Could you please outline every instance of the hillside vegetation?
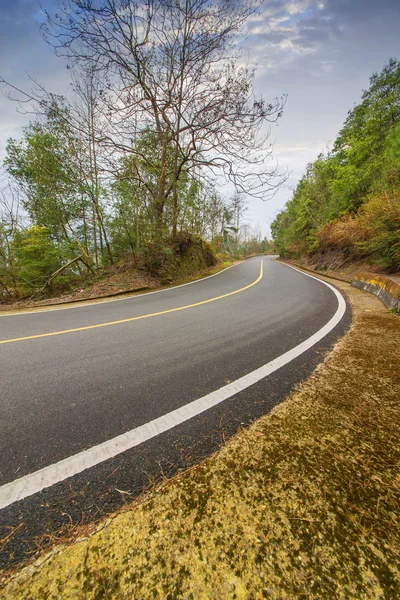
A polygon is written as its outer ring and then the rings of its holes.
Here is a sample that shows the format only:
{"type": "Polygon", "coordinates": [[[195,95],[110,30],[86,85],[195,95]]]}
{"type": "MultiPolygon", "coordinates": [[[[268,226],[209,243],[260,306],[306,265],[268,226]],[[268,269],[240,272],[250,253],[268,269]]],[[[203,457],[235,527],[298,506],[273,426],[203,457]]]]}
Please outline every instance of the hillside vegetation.
{"type": "Polygon", "coordinates": [[[400,268],[400,62],[392,58],[379,74],[371,76],[369,89],[363,92],[362,101],[350,111],[331,151],[318,156],[317,160],[308,166],[291,199],[272,224],[272,235],[280,253],[292,258],[311,257],[321,265],[329,267],[329,261],[336,261],[336,265],[356,260],[363,260],[379,270],[394,272],[400,268]]]}

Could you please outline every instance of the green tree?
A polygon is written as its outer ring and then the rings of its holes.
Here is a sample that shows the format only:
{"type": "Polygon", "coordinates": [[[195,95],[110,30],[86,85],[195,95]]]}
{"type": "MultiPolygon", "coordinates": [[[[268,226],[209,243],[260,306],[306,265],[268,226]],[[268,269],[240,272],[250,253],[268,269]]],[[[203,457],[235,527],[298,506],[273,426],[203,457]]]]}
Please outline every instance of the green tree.
{"type": "MultiPolygon", "coordinates": [[[[7,153],[4,163],[8,172],[14,179],[23,195],[22,203],[33,224],[49,228],[54,240],[58,244],[63,260],[67,261],[79,254],[87,268],[91,270],[92,255],[97,253],[96,240],[90,231],[94,225],[91,218],[93,214],[93,202],[91,186],[87,174],[91,171],[85,145],[69,125],[70,109],[61,98],[53,97],[53,104],[47,107],[43,119],[32,122],[25,128],[22,140],[9,139],[7,143],[7,153]]],[[[111,249],[107,249],[112,262],[111,249]]]]}
{"type": "Polygon", "coordinates": [[[47,280],[61,265],[59,251],[53,239],[49,228],[41,226],[34,226],[24,231],[17,231],[14,238],[13,247],[17,264],[17,276],[23,288],[30,289],[37,289],[43,287],[47,280]]]}
{"type": "Polygon", "coordinates": [[[370,190],[372,185],[380,176],[386,137],[390,131],[400,119],[400,62],[395,59],[390,59],[379,74],[375,73],[370,79],[370,88],[362,93],[362,102],[350,111],[334,145],[333,152],[339,165],[335,179],[332,186],[332,194],[338,198],[337,202],[343,210],[352,210],[359,207],[370,190]]]}
{"type": "Polygon", "coordinates": [[[392,58],[379,74],[375,74],[371,77],[369,89],[363,93],[361,103],[351,110],[336,140],[332,151],[319,157],[307,170],[283,212],[278,215],[271,227],[278,250],[282,253],[288,252],[297,255],[318,250],[322,243],[337,243],[343,247],[352,248],[354,252],[377,257],[380,252],[386,267],[395,265],[398,242],[398,233],[396,216],[398,196],[400,153],[399,149],[400,97],[400,62],[392,58]]]}
{"type": "Polygon", "coordinates": [[[30,123],[24,130],[23,138],[20,142],[10,138],[7,143],[7,153],[4,163],[8,172],[16,181],[24,194],[23,205],[33,223],[39,226],[47,227],[55,238],[65,241],[72,247],[81,244],[87,246],[85,221],[88,205],[82,178],[82,173],[85,167],[80,161],[80,144],[78,139],[72,135],[56,112],[49,111],[44,123],[36,122],[30,123]]]}

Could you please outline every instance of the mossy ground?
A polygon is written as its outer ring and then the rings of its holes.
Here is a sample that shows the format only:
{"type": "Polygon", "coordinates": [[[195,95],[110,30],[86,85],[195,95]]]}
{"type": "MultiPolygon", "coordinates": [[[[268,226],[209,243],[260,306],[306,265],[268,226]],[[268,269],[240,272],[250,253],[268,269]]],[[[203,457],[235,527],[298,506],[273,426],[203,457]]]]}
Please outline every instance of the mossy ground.
{"type": "Polygon", "coordinates": [[[395,599],[400,597],[400,477],[400,422],[400,318],[387,311],[376,298],[345,284],[338,285],[348,293],[354,309],[354,322],[351,330],[314,374],[286,401],[226,445],[220,452],[192,470],[157,488],[141,503],[107,521],[97,533],[72,545],[25,569],[10,580],[0,595],[8,600],[93,599],[262,599],[395,599]]]}

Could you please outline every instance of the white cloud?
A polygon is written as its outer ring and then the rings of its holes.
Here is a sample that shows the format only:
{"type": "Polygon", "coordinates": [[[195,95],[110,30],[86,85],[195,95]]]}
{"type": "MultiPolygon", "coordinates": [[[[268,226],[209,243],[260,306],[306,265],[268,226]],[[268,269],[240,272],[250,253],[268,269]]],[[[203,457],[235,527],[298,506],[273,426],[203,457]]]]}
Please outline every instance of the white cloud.
{"type": "Polygon", "coordinates": [[[295,15],[303,13],[309,8],[312,3],[312,2],[308,0],[303,0],[305,1],[294,1],[286,3],[284,7],[285,11],[290,15],[295,15]]]}

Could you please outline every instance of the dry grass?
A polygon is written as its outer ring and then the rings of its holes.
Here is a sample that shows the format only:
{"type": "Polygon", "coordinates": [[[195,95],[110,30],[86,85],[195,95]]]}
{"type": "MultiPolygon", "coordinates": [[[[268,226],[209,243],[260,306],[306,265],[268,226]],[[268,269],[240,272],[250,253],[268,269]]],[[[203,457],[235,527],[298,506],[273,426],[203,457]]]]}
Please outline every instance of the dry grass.
{"type": "Polygon", "coordinates": [[[369,196],[356,213],[350,213],[324,224],[316,233],[319,242],[317,254],[323,257],[335,250],[342,254],[343,263],[350,261],[364,260],[379,271],[392,272],[398,269],[400,265],[400,199],[394,191],[369,196]]]}
{"type": "Polygon", "coordinates": [[[317,235],[323,248],[327,248],[333,246],[340,249],[348,248],[355,249],[357,243],[367,241],[373,234],[367,222],[358,215],[347,215],[332,222],[328,222],[323,225],[318,232],[317,235]]]}
{"type": "Polygon", "coordinates": [[[338,284],[351,296],[355,317],[352,329],[325,362],[286,402],[227,444],[222,451],[188,473],[153,491],[142,504],[116,516],[94,535],[52,554],[38,565],[28,567],[11,580],[2,593],[7,600],[99,599],[262,599],[395,599],[400,597],[399,524],[400,493],[399,362],[400,318],[388,313],[376,298],[344,284],[338,284]]]}

